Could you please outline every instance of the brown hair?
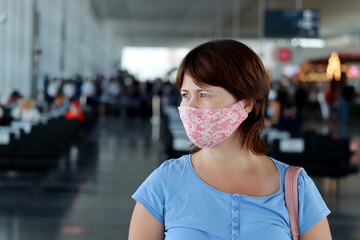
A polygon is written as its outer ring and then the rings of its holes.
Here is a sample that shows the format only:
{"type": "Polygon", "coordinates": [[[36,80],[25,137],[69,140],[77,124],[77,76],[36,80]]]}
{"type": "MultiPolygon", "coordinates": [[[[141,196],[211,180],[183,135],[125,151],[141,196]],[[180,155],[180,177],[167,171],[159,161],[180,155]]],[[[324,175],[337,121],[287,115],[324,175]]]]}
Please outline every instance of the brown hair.
{"type": "MultiPolygon", "coordinates": [[[[239,126],[238,131],[240,131],[240,146],[250,150],[255,154],[259,155],[267,153],[268,149],[261,137],[261,132],[264,126],[264,118],[270,85],[270,81],[260,58],[248,47],[244,44],[233,40],[217,40],[202,44],[190,51],[183,60],[179,68],[176,78],[177,87],[181,88],[185,74],[191,77],[197,85],[201,86],[206,85],[222,87],[232,94],[237,100],[246,99],[254,102],[254,106],[247,119],[239,126]]],[[[192,152],[198,152],[200,148],[195,147],[192,152]]]]}

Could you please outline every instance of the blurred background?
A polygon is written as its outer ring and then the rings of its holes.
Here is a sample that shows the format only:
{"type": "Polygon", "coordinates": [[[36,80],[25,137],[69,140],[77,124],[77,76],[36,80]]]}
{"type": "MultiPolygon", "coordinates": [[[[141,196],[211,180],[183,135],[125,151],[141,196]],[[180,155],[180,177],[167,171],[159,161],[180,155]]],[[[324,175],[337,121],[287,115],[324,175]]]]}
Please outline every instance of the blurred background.
{"type": "Polygon", "coordinates": [[[261,58],[271,79],[271,88],[263,136],[269,147],[269,155],[289,164],[304,166],[315,182],[331,211],[329,220],[334,240],[360,240],[360,183],[359,169],[360,111],[360,1],[356,0],[291,0],[196,0],[190,1],[166,0],[0,0],[0,239],[9,240],[127,239],[129,223],[134,203],[131,196],[145,178],[165,160],[187,154],[190,146],[177,111],[180,97],[174,82],[179,63],[189,50],[210,39],[234,38],[250,46],[261,58]]]}

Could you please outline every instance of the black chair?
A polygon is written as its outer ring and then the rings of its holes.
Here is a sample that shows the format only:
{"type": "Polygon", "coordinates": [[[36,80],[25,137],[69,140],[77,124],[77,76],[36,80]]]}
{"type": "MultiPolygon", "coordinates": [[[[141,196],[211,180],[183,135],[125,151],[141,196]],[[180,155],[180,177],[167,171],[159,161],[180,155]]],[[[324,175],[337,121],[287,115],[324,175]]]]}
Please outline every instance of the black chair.
{"type": "Polygon", "coordinates": [[[52,133],[53,137],[55,134],[63,151],[66,151],[78,140],[79,136],[80,126],[80,122],[77,120],[67,120],[63,118],[54,121],[49,122],[48,125],[47,131],[51,133],[52,133]]]}
{"type": "Polygon", "coordinates": [[[313,167],[311,170],[313,175],[319,176],[342,177],[358,172],[358,168],[350,163],[350,159],[353,153],[349,150],[349,139],[334,139],[330,136],[316,136],[316,140],[314,142],[314,149],[312,159],[313,163],[314,161],[313,167]]]}
{"type": "Polygon", "coordinates": [[[311,143],[310,139],[302,138],[291,138],[289,139],[275,139],[270,147],[270,151],[269,151],[268,155],[280,161],[290,165],[300,166],[305,167],[308,163],[311,153],[311,143]],[[288,149],[289,150],[283,150],[281,149],[281,145],[287,143],[285,142],[297,141],[295,140],[302,141],[303,143],[303,149],[300,151],[288,149]]]}
{"type": "Polygon", "coordinates": [[[58,135],[48,129],[47,125],[43,125],[33,129],[28,135],[22,131],[18,142],[17,153],[14,160],[13,167],[19,170],[23,169],[30,170],[46,170],[57,165],[61,155],[63,148],[58,135]]]}
{"type": "Polygon", "coordinates": [[[317,135],[312,133],[301,135],[295,135],[302,138],[305,144],[304,151],[300,152],[287,152],[281,151],[280,143],[287,140],[275,140],[270,147],[269,155],[281,161],[290,165],[295,165],[304,167],[309,175],[317,177],[329,177],[340,178],[358,172],[358,167],[351,164],[350,160],[353,153],[349,150],[349,139],[334,139],[330,136],[317,135]]]}
{"type": "Polygon", "coordinates": [[[87,106],[83,108],[83,112],[84,114],[85,120],[83,124],[84,129],[87,130],[91,129],[96,123],[98,118],[98,112],[96,108],[89,106],[87,106]]]}
{"type": "Polygon", "coordinates": [[[0,165],[2,169],[6,169],[10,167],[11,166],[15,155],[16,149],[16,143],[15,134],[13,133],[7,133],[9,136],[9,142],[5,144],[0,144],[0,165]]]}
{"type": "MultiPolygon", "coordinates": [[[[160,137],[163,144],[163,147],[165,155],[166,155],[164,159],[175,158],[181,157],[182,155],[187,154],[189,153],[190,149],[190,143],[188,149],[184,150],[175,149],[174,146],[175,137],[171,131],[171,123],[175,123],[175,126],[177,123],[182,124],[180,120],[177,115],[175,116],[171,114],[178,114],[177,110],[175,111],[171,111],[167,112],[163,110],[162,109],[161,114],[160,137]]],[[[185,134],[185,129],[184,132],[185,134]]]]}

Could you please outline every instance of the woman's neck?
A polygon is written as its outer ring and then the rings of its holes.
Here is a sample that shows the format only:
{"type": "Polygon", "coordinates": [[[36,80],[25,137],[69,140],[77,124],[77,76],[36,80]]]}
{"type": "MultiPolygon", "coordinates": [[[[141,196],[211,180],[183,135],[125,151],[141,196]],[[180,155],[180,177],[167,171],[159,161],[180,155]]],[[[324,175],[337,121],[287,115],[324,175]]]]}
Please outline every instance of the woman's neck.
{"type": "Polygon", "coordinates": [[[258,161],[255,161],[262,156],[257,156],[249,150],[244,150],[246,149],[241,148],[239,141],[225,141],[219,145],[209,148],[200,150],[200,152],[196,153],[194,157],[200,161],[206,161],[206,165],[218,168],[218,169],[243,171],[248,169],[253,168],[258,161]]]}

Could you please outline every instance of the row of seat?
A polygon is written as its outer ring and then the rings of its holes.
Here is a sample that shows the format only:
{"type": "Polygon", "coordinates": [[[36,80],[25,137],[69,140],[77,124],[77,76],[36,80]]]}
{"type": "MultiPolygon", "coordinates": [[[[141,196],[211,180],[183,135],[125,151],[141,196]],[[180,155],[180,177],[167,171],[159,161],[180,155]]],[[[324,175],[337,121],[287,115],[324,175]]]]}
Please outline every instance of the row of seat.
{"type": "Polygon", "coordinates": [[[161,134],[160,136],[164,150],[163,152],[164,156],[162,160],[173,158],[177,158],[185,154],[189,153],[192,144],[187,136],[183,125],[180,118],[177,108],[174,106],[163,106],[161,112],[161,134]]]}
{"type": "Polygon", "coordinates": [[[62,117],[60,118],[51,120],[46,124],[42,124],[34,125],[29,133],[26,133],[22,128],[20,131],[20,135],[19,139],[16,138],[14,133],[10,133],[9,143],[5,145],[0,145],[0,163],[3,169],[30,170],[28,169],[37,170],[42,170],[57,165],[60,158],[61,154],[67,151],[78,136],[80,125],[79,121],[75,120],[66,120],[62,117]]]}
{"type": "Polygon", "coordinates": [[[286,133],[288,134],[280,133],[279,138],[273,139],[270,142],[267,137],[270,135],[265,135],[265,139],[268,143],[269,147],[269,151],[268,155],[277,159],[290,165],[295,165],[304,167],[309,175],[320,177],[343,177],[358,172],[358,167],[351,163],[351,157],[353,154],[350,149],[350,140],[347,138],[334,138],[329,135],[320,135],[313,131],[307,131],[294,134],[286,133]]]}
{"type": "Polygon", "coordinates": [[[79,138],[81,128],[88,128],[92,126],[96,120],[96,111],[92,110],[84,111],[85,115],[85,122],[82,126],[78,120],[66,120],[62,115],[56,115],[52,117],[35,124],[27,122],[14,122],[8,127],[1,127],[0,132],[0,157],[0,164],[2,170],[10,169],[15,170],[47,170],[58,165],[61,156],[67,154],[69,149],[74,145],[79,138]]]}

